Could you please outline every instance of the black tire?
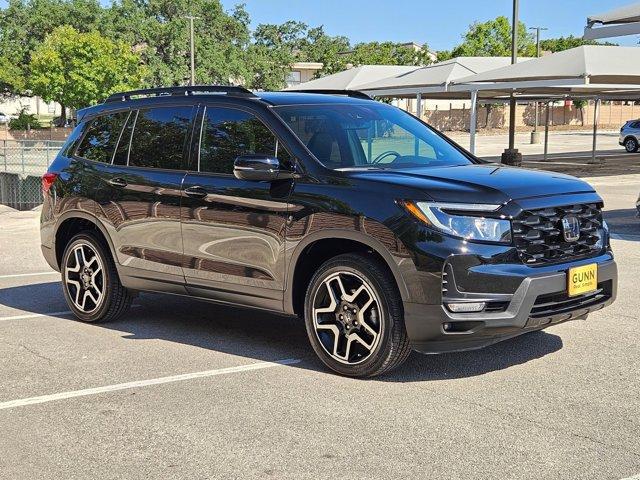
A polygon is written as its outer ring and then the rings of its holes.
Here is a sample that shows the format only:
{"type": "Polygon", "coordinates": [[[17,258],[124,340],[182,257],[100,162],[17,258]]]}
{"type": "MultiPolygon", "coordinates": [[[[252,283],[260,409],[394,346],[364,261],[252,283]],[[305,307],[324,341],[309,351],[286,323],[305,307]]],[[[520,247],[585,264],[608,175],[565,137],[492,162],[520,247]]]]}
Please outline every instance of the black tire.
{"type": "Polygon", "coordinates": [[[108,247],[100,236],[91,231],[84,231],[74,236],[67,245],[62,258],[61,269],[63,292],[66,300],[71,310],[78,319],[85,322],[96,323],[116,320],[126,312],[131,305],[132,297],[129,291],[122,286],[112,257],[108,247]],[[83,247],[87,253],[94,252],[100,263],[103,274],[100,284],[102,291],[100,301],[96,303],[90,300],[85,311],[78,307],[72,297],[79,298],[76,293],[79,289],[68,281],[67,267],[75,262],[74,248],[83,247]],[[90,309],[89,306],[95,306],[95,308],[90,309]]]}
{"type": "MultiPolygon", "coordinates": [[[[411,353],[411,348],[405,327],[402,301],[395,280],[386,267],[378,261],[370,256],[359,254],[343,254],[330,259],[319,268],[309,283],[306,294],[304,311],[306,329],[311,344],[315,352],[325,365],[339,374],[352,377],[373,377],[389,371],[401,365],[411,353]],[[320,331],[316,329],[314,315],[314,303],[322,290],[327,291],[325,280],[337,274],[347,275],[347,279],[352,278],[362,280],[376,297],[379,307],[376,312],[378,333],[376,346],[369,350],[368,356],[362,355],[363,360],[349,364],[335,358],[322,341],[320,331]]],[[[322,313],[328,316],[329,322],[333,322],[332,314],[337,318],[341,308],[338,304],[335,313],[322,313]]],[[[341,332],[354,332],[354,330],[346,330],[346,325],[341,332]]],[[[325,294],[324,300],[330,297],[325,294]]],[[[363,329],[362,325],[356,328],[363,329]]],[[[340,337],[346,340],[349,337],[340,337]]],[[[351,320],[355,317],[350,315],[351,320]]]]}
{"type": "Polygon", "coordinates": [[[639,147],[638,142],[634,137],[630,137],[625,140],[624,144],[625,148],[628,153],[633,153],[637,152],[639,147]]]}

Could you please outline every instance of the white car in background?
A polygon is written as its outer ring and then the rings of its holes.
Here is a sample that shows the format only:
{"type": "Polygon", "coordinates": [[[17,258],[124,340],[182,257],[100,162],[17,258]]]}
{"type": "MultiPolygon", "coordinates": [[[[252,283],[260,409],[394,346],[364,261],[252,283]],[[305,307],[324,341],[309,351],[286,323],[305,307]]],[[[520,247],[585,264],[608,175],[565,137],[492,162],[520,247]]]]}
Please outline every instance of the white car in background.
{"type": "Polygon", "coordinates": [[[0,124],[5,124],[9,122],[10,120],[10,116],[0,112],[0,124]]]}
{"type": "Polygon", "coordinates": [[[626,151],[630,153],[636,153],[640,148],[640,120],[632,120],[625,123],[625,124],[620,131],[619,144],[625,147],[626,151]]]}

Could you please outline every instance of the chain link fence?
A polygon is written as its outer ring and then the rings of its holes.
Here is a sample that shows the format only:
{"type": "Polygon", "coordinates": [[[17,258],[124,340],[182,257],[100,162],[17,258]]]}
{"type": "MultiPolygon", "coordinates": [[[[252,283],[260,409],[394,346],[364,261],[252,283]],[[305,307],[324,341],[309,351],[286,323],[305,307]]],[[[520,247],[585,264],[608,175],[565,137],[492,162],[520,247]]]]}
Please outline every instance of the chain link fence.
{"type": "Polygon", "coordinates": [[[41,183],[41,177],[54,159],[64,143],[63,141],[41,140],[0,140],[0,204],[6,205],[19,210],[26,210],[34,208],[42,203],[41,183]]]}

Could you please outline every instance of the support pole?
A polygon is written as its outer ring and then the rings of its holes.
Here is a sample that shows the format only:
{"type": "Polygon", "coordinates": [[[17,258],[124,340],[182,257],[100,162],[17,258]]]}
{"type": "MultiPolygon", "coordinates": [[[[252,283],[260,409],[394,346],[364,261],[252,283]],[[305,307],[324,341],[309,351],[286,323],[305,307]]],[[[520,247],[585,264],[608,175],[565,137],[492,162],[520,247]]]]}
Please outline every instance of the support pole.
{"type": "Polygon", "coordinates": [[[478,91],[474,89],[471,93],[471,99],[470,122],[470,152],[475,155],[476,149],[476,140],[477,118],[477,103],[478,91]]]}
{"type": "MultiPolygon", "coordinates": [[[[421,93],[417,93],[416,98],[417,105],[416,106],[416,116],[420,119],[421,119],[422,109],[422,98],[421,93]]],[[[415,157],[419,156],[419,142],[418,137],[415,137],[414,145],[415,157]]]]}
{"type": "Polygon", "coordinates": [[[550,106],[551,102],[547,102],[546,105],[545,127],[544,140],[544,154],[543,161],[548,161],[548,148],[549,132],[550,110],[550,106]]]}
{"type": "MultiPolygon", "coordinates": [[[[509,116],[510,120],[509,129],[509,147],[503,152],[501,162],[508,165],[520,166],[522,162],[522,156],[515,148],[515,137],[516,101],[515,90],[510,96],[510,105],[509,103],[510,112],[509,116]]],[[[518,36],[519,16],[519,0],[513,0],[512,37],[512,50],[511,63],[516,65],[517,61],[518,36]]]]}
{"type": "Polygon", "coordinates": [[[594,111],[593,139],[592,155],[590,163],[597,163],[596,159],[597,143],[597,136],[599,119],[601,99],[598,98],[595,100],[594,111]]]}
{"type": "Polygon", "coordinates": [[[189,24],[190,30],[189,34],[190,36],[190,84],[191,86],[195,85],[195,58],[194,35],[194,21],[197,17],[190,15],[183,17],[189,20],[189,24]]]}

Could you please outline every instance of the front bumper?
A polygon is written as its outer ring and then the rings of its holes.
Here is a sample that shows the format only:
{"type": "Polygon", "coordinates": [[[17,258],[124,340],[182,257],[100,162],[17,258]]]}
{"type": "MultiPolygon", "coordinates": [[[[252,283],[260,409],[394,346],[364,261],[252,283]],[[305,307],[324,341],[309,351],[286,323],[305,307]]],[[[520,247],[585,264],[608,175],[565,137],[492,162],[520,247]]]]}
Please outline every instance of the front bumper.
{"type": "MultiPolygon", "coordinates": [[[[598,263],[598,288],[597,292],[574,297],[567,297],[567,269],[530,275],[522,279],[516,290],[511,294],[493,293],[478,293],[466,294],[459,291],[453,279],[448,279],[449,295],[453,289],[455,300],[484,301],[490,307],[479,313],[452,313],[443,305],[429,305],[405,302],[405,324],[414,349],[423,353],[437,353],[477,349],[529,332],[570,320],[586,318],[589,313],[604,308],[615,300],[617,288],[617,265],[607,254],[606,260],[598,259],[584,260],[581,264],[598,263]],[[445,332],[445,323],[451,329],[445,332]]],[[[494,279],[487,275],[487,283],[494,279]]]]}

